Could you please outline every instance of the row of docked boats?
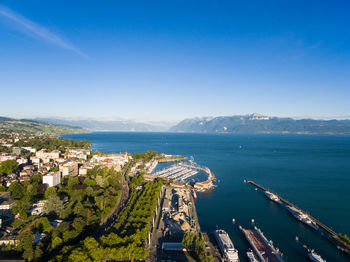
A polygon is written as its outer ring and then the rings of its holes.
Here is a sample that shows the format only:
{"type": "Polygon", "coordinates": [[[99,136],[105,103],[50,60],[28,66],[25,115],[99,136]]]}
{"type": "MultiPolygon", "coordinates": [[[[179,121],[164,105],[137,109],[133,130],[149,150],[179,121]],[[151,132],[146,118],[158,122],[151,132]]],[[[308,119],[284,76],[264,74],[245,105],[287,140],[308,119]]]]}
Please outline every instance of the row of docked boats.
{"type": "MultiPolygon", "coordinates": [[[[317,224],[308,214],[297,208],[291,205],[286,204],[286,209],[299,221],[303,223],[316,230],[320,229],[319,228],[317,224]]],[[[319,262],[324,262],[327,260],[322,259],[322,257],[318,254],[312,249],[313,250],[308,250],[307,256],[310,261],[319,262]]],[[[280,198],[275,194],[265,189],[264,194],[265,196],[272,201],[278,203],[278,204],[282,204],[282,202],[280,198]]]]}
{"type": "MultiPolygon", "coordinates": [[[[287,203],[286,208],[298,221],[299,221],[307,225],[316,230],[318,230],[318,226],[314,220],[306,213],[299,209],[291,205],[288,205],[287,203]]],[[[265,196],[272,201],[280,204],[282,203],[281,199],[275,194],[267,190],[265,191],[264,192],[265,196]]]]}
{"type": "MultiPolygon", "coordinates": [[[[245,229],[239,226],[240,230],[243,232],[251,247],[246,253],[247,257],[250,262],[285,262],[283,255],[278,248],[274,248],[272,240],[267,240],[261,230],[255,227],[252,229],[245,229]]],[[[317,224],[311,216],[287,201],[283,200],[277,195],[268,190],[264,190],[264,194],[269,200],[285,206],[289,213],[299,221],[307,225],[316,230],[319,228],[317,224]]],[[[225,261],[232,262],[239,262],[238,250],[234,246],[228,234],[223,230],[215,230],[215,236],[219,247],[225,261]]],[[[316,262],[326,262],[314,249],[307,249],[306,257],[309,261],[316,262]]],[[[236,220],[232,219],[233,224],[235,224],[236,220]]],[[[252,223],[254,224],[254,219],[252,219],[252,223]]]]}
{"type": "MultiPolygon", "coordinates": [[[[308,250],[307,257],[309,261],[314,262],[327,262],[322,257],[313,250],[308,250]]],[[[256,255],[255,255],[253,250],[249,249],[246,254],[247,254],[247,257],[250,262],[260,262],[262,261],[258,259],[256,255]]]]}
{"type": "MultiPolygon", "coordinates": [[[[255,227],[252,229],[245,229],[240,226],[238,226],[248,241],[252,248],[246,252],[247,257],[250,262],[284,262],[283,254],[279,250],[273,246],[273,242],[271,240],[267,240],[261,230],[255,227]]],[[[215,238],[217,242],[223,257],[226,262],[240,262],[238,252],[228,234],[225,230],[219,229],[214,232],[215,238]]],[[[313,250],[307,249],[307,257],[310,261],[315,262],[327,262],[322,257],[313,250]]]]}

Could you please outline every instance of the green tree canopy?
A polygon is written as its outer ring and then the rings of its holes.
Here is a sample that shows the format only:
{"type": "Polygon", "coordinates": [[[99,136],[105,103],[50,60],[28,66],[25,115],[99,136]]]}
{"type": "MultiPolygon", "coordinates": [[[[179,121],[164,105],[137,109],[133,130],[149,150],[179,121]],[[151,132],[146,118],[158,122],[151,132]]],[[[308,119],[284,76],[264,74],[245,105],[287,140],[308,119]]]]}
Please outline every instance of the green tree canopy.
{"type": "Polygon", "coordinates": [[[49,221],[47,217],[40,217],[36,224],[36,226],[39,230],[41,232],[46,232],[44,233],[51,232],[53,229],[53,227],[51,226],[49,221]]]}
{"type": "Polygon", "coordinates": [[[206,255],[205,242],[202,236],[197,234],[193,232],[185,232],[182,242],[185,248],[191,253],[193,257],[195,257],[197,261],[208,262],[213,262],[214,258],[210,255],[208,257],[207,253],[206,255]]]}
{"type": "Polygon", "coordinates": [[[68,187],[71,188],[75,185],[78,184],[79,184],[79,180],[78,177],[69,177],[68,180],[68,187]]]}
{"type": "Polygon", "coordinates": [[[18,237],[19,243],[17,247],[19,250],[23,250],[23,258],[30,261],[30,260],[34,258],[34,253],[33,242],[34,238],[33,234],[30,230],[18,235],[18,237]]]}
{"type": "Polygon", "coordinates": [[[91,187],[91,186],[95,186],[96,185],[96,181],[92,179],[88,178],[87,177],[84,181],[84,184],[91,187]]]}
{"type": "Polygon", "coordinates": [[[30,206],[30,202],[25,198],[18,200],[16,200],[12,208],[12,212],[14,215],[19,214],[22,219],[26,219],[27,218],[27,214],[29,211],[30,206]]]}
{"type": "Polygon", "coordinates": [[[46,149],[50,151],[55,150],[59,150],[63,152],[65,152],[66,148],[85,148],[85,149],[89,148],[92,143],[87,141],[69,140],[70,139],[60,138],[56,138],[52,137],[42,138],[37,137],[31,139],[21,140],[15,143],[15,146],[23,147],[28,146],[30,146],[38,150],[45,149],[46,149]]]}
{"type": "Polygon", "coordinates": [[[45,199],[47,199],[51,196],[55,196],[57,195],[56,188],[54,187],[49,187],[45,192],[44,197],[45,195],[45,199]]]}
{"type": "Polygon", "coordinates": [[[0,173],[4,173],[8,175],[13,173],[17,170],[18,166],[18,164],[16,160],[5,160],[7,161],[3,161],[0,165],[0,173]]]}
{"type": "Polygon", "coordinates": [[[23,197],[25,193],[25,188],[23,184],[17,182],[13,182],[9,187],[9,191],[11,192],[11,198],[14,199],[19,199],[23,198],[23,197]]]}
{"type": "Polygon", "coordinates": [[[64,209],[64,207],[63,203],[57,195],[53,195],[48,198],[43,208],[43,212],[46,214],[55,214],[59,217],[64,209]]]}

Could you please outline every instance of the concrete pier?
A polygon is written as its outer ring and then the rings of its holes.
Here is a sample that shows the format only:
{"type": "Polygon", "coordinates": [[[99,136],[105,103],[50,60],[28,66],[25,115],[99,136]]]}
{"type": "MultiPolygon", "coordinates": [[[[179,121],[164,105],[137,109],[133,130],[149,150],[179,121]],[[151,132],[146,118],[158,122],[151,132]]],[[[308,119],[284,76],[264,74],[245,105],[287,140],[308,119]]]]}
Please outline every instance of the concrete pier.
{"type": "MultiPolygon", "coordinates": [[[[308,213],[304,211],[300,208],[294,204],[283,198],[277,194],[273,193],[281,200],[281,202],[285,204],[296,208],[300,210],[305,213],[307,213],[310,218],[311,219],[321,228],[329,234],[329,236],[328,236],[332,243],[336,245],[338,249],[344,252],[348,255],[350,255],[350,245],[349,245],[340,239],[338,235],[334,230],[327,226],[317,219],[312,216],[308,213]]],[[[247,180],[246,183],[254,185],[255,187],[260,189],[264,191],[271,191],[258,184],[253,181],[251,181],[247,180]]]]}
{"type": "Polygon", "coordinates": [[[272,244],[272,242],[268,241],[266,237],[263,234],[260,229],[254,227],[254,229],[245,229],[241,227],[240,228],[241,230],[244,235],[253,249],[255,254],[258,256],[261,262],[283,262],[285,261],[282,256],[280,252],[277,250],[275,248],[272,244]]]}

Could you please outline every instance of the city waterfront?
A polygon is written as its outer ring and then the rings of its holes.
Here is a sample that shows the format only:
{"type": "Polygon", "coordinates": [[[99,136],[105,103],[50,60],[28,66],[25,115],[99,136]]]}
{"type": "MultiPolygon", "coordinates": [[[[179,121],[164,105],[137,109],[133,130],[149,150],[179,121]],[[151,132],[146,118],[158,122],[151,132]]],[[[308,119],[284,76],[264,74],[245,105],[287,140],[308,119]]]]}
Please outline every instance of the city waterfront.
{"type": "Polygon", "coordinates": [[[209,167],[216,177],[218,188],[208,193],[199,193],[196,206],[202,231],[213,231],[218,227],[226,230],[230,236],[238,250],[242,261],[246,261],[245,254],[249,245],[237,226],[249,227],[252,219],[264,233],[266,237],[274,241],[274,246],[280,249],[288,261],[305,261],[306,253],[302,244],[314,249],[324,258],[328,261],[348,261],[349,259],[334,247],[330,242],[307,226],[297,221],[279,205],[267,199],[261,191],[255,191],[253,186],[242,183],[244,179],[253,180],[297,205],[336,231],[350,235],[350,195],[348,191],[350,183],[350,136],[304,135],[255,135],[199,134],[151,133],[95,133],[64,135],[64,137],[75,139],[85,139],[93,142],[92,149],[110,153],[114,152],[127,151],[131,153],[149,150],[155,150],[161,153],[183,155],[187,157],[193,157],[198,164],[209,167]],[[297,235],[302,245],[294,240],[297,235]],[[236,219],[236,224],[232,225],[232,218],[236,219]]]}

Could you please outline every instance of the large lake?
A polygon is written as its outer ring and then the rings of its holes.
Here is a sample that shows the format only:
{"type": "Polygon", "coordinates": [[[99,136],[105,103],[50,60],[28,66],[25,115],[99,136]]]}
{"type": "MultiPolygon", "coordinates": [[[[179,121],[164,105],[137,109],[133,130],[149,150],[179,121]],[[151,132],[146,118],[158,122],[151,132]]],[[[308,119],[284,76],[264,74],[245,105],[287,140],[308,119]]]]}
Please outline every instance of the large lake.
{"type": "Polygon", "coordinates": [[[296,220],[283,208],[265,198],[262,192],[254,190],[254,186],[242,183],[244,179],[253,180],[299,206],[338,232],[350,234],[350,136],[306,135],[251,135],[205,134],[157,133],[112,132],[101,132],[97,133],[63,135],[71,139],[88,140],[93,142],[92,149],[110,153],[127,151],[131,153],[149,150],[155,150],[162,153],[192,156],[197,163],[209,167],[216,176],[218,188],[209,193],[199,193],[196,205],[200,224],[203,231],[214,231],[217,227],[227,230],[240,253],[241,261],[246,261],[245,252],[249,246],[237,226],[238,223],[245,227],[250,226],[250,219],[255,218],[255,223],[264,233],[284,254],[288,261],[306,261],[305,252],[301,244],[295,241],[295,235],[309,247],[315,249],[326,261],[349,261],[350,259],[339,251],[327,240],[312,229],[296,220]],[[236,225],[232,224],[232,218],[236,219],[236,225]]]}

